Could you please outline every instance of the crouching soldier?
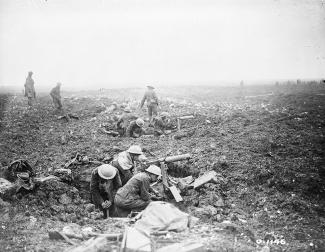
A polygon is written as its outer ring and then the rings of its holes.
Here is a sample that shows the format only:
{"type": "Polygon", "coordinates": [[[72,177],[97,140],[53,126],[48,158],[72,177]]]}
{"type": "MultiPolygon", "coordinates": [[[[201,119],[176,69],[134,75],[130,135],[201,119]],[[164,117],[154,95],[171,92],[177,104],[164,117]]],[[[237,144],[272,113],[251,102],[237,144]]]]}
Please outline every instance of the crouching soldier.
{"type": "Polygon", "coordinates": [[[116,168],[108,164],[104,164],[92,170],[90,186],[91,198],[92,203],[98,208],[103,211],[104,217],[105,219],[109,216],[114,214],[114,204],[113,206],[114,199],[114,195],[118,189],[122,186],[121,180],[118,172],[116,168]]]}
{"type": "Polygon", "coordinates": [[[130,123],[126,130],[126,137],[130,137],[137,138],[144,134],[145,134],[145,132],[143,128],[145,123],[144,122],[141,118],[139,118],[135,120],[130,122],[130,123]]]}
{"type": "Polygon", "coordinates": [[[121,177],[122,185],[126,184],[128,180],[130,180],[133,175],[133,171],[136,165],[136,162],[139,161],[143,160],[143,153],[141,147],[137,145],[133,145],[129,147],[129,149],[120,153],[115,157],[111,163],[111,165],[117,168],[121,177]]]}
{"type": "Polygon", "coordinates": [[[159,199],[159,193],[154,190],[150,185],[152,183],[158,180],[161,176],[161,171],[159,167],[154,165],[150,165],[146,170],[135,175],[128,181],[126,185],[125,185],[117,191],[115,198],[115,203],[117,210],[117,214],[122,217],[132,211],[140,211],[144,209],[148,206],[152,199],[159,199]],[[150,194],[153,193],[154,195],[150,194]]]}
{"type": "Polygon", "coordinates": [[[129,107],[125,107],[123,113],[121,116],[118,120],[116,124],[117,131],[119,132],[120,136],[122,136],[126,134],[126,130],[128,126],[131,121],[136,119],[137,117],[131,113],[131,111],[129,107]]]}
{"type": "Polygon", "coordinates": [[[157,116],[153,118],[153,123],[152,123],[154,127],[154,135],[157,136],[164,135],[168,134],[173,127],[171,122],[169,118],[170,117],[168,113],[166,112],[162,112],[160,116],[157,116]]]}

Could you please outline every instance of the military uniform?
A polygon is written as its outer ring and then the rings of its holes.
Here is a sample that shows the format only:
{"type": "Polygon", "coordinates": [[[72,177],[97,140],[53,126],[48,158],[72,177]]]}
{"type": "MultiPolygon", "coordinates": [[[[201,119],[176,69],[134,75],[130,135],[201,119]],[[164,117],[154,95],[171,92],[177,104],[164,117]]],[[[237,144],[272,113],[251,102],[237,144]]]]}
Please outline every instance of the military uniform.
{"type": "Polygon", "coordinates": [[[135,120],[133,122],[132,120],[126,130],[125,136],[127,137],[131,137],[135,138],[139,137],[145,133],[145,132],[142,128],[138,126],[135,120]]]}
{"type": "Polygon", "coordinates": [[[163,134],[166,134],[165,130],[172,130],[176,128],[171,121],[172,120],[166,119],[162,119],[162,117],[158,116],[157,116],[153,118],[153,124],[152,122],[154,129],[154,134],[155,136],[159,136],[163,134]]]}
{"type": "Polygon", "coordinates": [[[151,180],[149,174],[144,172],[140,172],[132,177],[128,182],[128,183],[118,190],[115,197],[115,204],[118,209],[121,208],[121,209],[131,211],[131,210],[138,211],[145,209],[147,205],[151,202],[151,197],[150,192],[154,192],[150,186],[151,180]]]}
{"type": "Polygon", "coordinates": [[[143,106],[145,101],[146,101],[148,110],[149,122],[151,122],[152,118],[152,116],[156,116],[157,114],[158,102],[158,98],[156,94],[153,89],[150,89],[146,91],[140,105],[141,109],[143,106]]]}
{"type": "Polygon", "coordinates": [[[51,96],[53,100],[54,106],[58,109],[62,109],[61,97],[60,92],[60,85],[58,85],[52,89],[50,93],[51,96]]]}
{"type": "Polygon", "coordinates": [[[25,88],[25,97],[29,98],[28,99],[28,105],[32,106],[33,99],[37,98],[36,97],[36,94],[34,86],[34,81],[31,76],[28,76],[26,79],[25,86],[24,84],[25,88]]]}
{"type": "Polygon", "coordinates": [[[132,169],[134,169],[135,165],[135,164],[131,157],[130,153],[129,153],[126,151],[119,153],[113,160],[111,163],[111,165],[118,169],[121,179],[122,185],[125,185],[129,179],[133,176],[132,169]]]}
{"type": "Polygon", "coordinates": [[[126,133],[127,128],[129,124],[132,120],[136,119],[137,117],[131,113],[126,113],[124,112],[120,118],[118,120],[116,126],[117,126],[117,130],[121,136],[125,135],[126,133]]]}
{"type": "MultiPolygon", "coordinates": [[[[91,200],[95,205],[97,207],[101,210],[102,210],[104,214],[104,218],[107,218],[107,214],[106,212],[102,207],[102,203],[107,200],[111,202],[112,203],[114,202],[114,195],[118,189],[122,186],[121,180],[118,171],[116,174],[114,178],[106,180],[101,178],[98,173],[98,168],[95,168],[92,172],[90,186],[91,200]]],[[[114,203],[110,206],[109,210],[110,216],[115,214],[114,213],[114,203]]]]}

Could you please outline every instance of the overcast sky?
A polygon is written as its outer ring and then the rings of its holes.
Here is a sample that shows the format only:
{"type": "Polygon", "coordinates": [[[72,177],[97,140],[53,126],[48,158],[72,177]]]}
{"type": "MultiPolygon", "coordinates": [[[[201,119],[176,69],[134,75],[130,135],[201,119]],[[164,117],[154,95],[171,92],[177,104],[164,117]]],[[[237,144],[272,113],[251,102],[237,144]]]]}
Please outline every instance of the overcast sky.
{"type": "Polygon", "coordinates": [[[135,85],[140,86],[149,83],[160,85],[171,83],[201,83],[222,80],[247,80],[287,78],[324,78],[325,68],[325,1],[317,0],[177,0],[40,0],[0,0],[0,85],[23,85],[28,71],[34,71],[35,86],[49,87],[60,81],[66,87],[109,87],[119,85],[135,85]]]}

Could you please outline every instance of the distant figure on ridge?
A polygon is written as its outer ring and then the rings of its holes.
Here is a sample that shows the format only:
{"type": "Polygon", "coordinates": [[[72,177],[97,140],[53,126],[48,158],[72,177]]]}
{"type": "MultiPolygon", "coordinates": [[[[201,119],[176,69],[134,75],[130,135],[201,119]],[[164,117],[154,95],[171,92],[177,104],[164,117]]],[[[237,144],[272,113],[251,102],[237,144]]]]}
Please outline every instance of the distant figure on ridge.
{"type": "Polygon", "coordinates": [[[34,80],[32,78],[33,72],[29,71],[31,72],[28,72],[28,77],[26,78],[25,87],[25,97],[29,98],[28,99],[28,105],[31,106],[32,106],[34,98],[35,100],[36,98],[36,94],[34,86],[34,80]]]}
{"type": "Polygon", "coordinates": [[[61,98],[60,91],[61,83],[58,82],[56,86],[51,90],[50,94],[53,100],[54,105],[57,110],[61,110],[62,108],[61,98]]]}

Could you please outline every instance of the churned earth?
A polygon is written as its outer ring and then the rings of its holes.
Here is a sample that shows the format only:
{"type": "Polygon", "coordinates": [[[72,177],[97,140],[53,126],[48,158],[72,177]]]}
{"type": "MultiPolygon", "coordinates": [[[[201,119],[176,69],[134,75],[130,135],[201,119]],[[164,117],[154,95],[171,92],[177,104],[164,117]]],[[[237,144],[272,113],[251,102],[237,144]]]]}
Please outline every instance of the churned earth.
{"type": "Polygon", "coordinates": [[[65,164],[79,154],[83,159],[71,165],[72,176],[65,181],[49,181],[40,185],[32,193],[21,192],[8,199],[0,200],[2,218],[0,227],[1,251],[61,251],[73,246],[63,241],[49,240],[48,230],[63,228],[67,225],[88,226],[99,232],[123,232],[125,221],[118,219],[100,220],[100,213],[94,210],[89,200],[88,189],[91,169],[132,144],[139,144],[147,150],[146,154],[149,159],[187,153],[191,153],[193,159],[170,165],[170,174],[175,177],[183,177],[191,175],[195,178],[213,169],[218,175],[218,183],[205,185],[197,190],[189,189],[182,194],[184,202],[178,203],[171,201],[184,211],[199,218],[199,222],[191,229],[182,233],[171,233],[154,239],[158,247],[180,241],[196,241],[204,243],[207,251],[259,251],[264,248],[273,251],[325,251],[325,245],[325,183],[324,146],[325,102],[325,87],[318,84],[305,85],[266,86],[248,86],[241,89],[233,87],[197,87],[158,89],[157,93],[161,100],[159,111],[168,111],[173,118],[184,115],[194,115],[194,119],[182,122],[182,130],[161,138],[146,135],[138,139],[113,137],[100,130],[113,124],[122,111],[121,107],[129,105],[137,115],[145,117],[145,111],[136,109],[144,90],[140,89],[63,93],[65,111],[80,118],[58,119],[61,114],[54,111],[49,95],[40,94],[33,108],[28,108],[26,98],[16,94],[1,95],[0,112],[0,163],[2,171],[15,159],[26,159],[40,177],[54,174],[58,168],[65,168],[65,164]],[[117,102],[119,109],[112,111],[112,102],[117,102]]]}

